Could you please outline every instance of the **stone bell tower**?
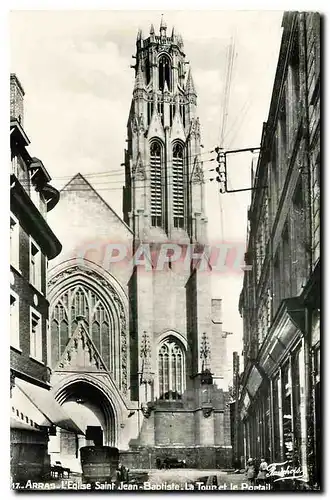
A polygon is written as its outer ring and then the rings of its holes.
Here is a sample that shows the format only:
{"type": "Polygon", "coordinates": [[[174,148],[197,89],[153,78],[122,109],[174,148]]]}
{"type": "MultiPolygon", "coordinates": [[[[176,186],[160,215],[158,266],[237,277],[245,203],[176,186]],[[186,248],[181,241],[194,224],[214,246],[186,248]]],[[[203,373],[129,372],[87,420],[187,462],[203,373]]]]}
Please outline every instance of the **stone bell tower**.
{"type": "Polygon", "coordinates": [[[147,241],[204,242],[206,235],[206,222],[204,204],[204,195],[203,172],[200,151],[201,136],[199,119],[196,114],[196,106],[197,96],[190,68],[185,56],[182,37],[173,29],[170,37],[167,33],[167,27],[162,18],[158,35],[151,24],[149,37],[144,40],[140,29],[137,36],[135,61],[135,79],[132,102],[128,121],[127,148],[125,152],[126,180],[124,191],[124,220],[133,229],[136,239],[147,241]]]}
{"type": "Polygon", "coordinates": [[[140,29],[137,35],[135,61],[135,81],[127,128],[127,148],[125,152],[125,182],[123,202],[124,219],[133,232],[133,252],[145,245],[150,250],[151,267],[135,265],[129,284],[130,316],[131,377],[130,384],[132,399],[137,399],[142,416],[139,422],[139,434],[135,444],[141,449],[152,450],[154,460],[162,450],[168,454],[173,447],[184,458],[191,454],[188,462],[196,466],[203,462],[213,466],[225,459],[225,449],[228,445],[228,432],[224,431],[226,416],[224,392],[212,381],[222,379],[223,367],[221,356],[225,349],[225,340],[219,315],[219,301],[211,299],[210,276],[211,269],[208,259],[201,268],[189,258],[178,259],[175,251],[179,248],[180,255],[200,255],[207,242],[207,220],[205,214],[203,168],[201,158],[201,134],[196,105],[197,95],[190,67],[185,55],[182,37],[173,29],[169,37],[163,18],[157,35],[152,24],[148,37],[144,38],[140,29]],[[159,266],[160,257],[154,261],[154,255],[160,255],[171,246],[175,248],[174,254],[163,259],[163,265],[159,266]],[[197,453],[193,446],[203,447],[203,456],[197,453]],[[211,376],[205,381],[205,373],[211,376]]]}

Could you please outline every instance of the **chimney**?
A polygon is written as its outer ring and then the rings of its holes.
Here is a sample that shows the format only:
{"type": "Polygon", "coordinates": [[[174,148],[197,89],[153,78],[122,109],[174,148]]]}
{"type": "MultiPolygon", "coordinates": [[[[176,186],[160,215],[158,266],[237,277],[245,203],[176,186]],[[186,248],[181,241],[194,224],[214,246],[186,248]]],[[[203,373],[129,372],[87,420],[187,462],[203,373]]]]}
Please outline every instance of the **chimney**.
{"type": "Polygon", "coordinates": [[[10,119],[16,119],[23,127],[24,115],[24,97],[25,93],[22,86],[17,77],[15,73],[11,73],[10,76],[10,119]]]}

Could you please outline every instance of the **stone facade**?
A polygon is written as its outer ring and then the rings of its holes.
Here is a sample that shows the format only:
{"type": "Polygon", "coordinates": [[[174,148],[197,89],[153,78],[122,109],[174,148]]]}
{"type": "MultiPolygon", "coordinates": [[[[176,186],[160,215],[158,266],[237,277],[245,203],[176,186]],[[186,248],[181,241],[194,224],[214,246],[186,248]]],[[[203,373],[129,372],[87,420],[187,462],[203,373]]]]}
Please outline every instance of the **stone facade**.
{"type": "Polygon", "coordinates": [[[10,393],[11,415],[10,421],[11,441],[11,474],[13,482],[22,481],[29,479],[38,480],[50,473],[50,464],[48,452],[48,432],[52,423],[27,396],[21,389],[22,383],[33,391],[49,393],[50,372],[48,354],[48,331],[47,327],[49,304],[46,294],[47,282],[47,261],[55,257],[61,250],[60,242],[50,228],[46,219],[47,212],[55,206],[59,198],[59,192],[49,184],[50,177],[40,159],[31,157],[26,148],[30,144],[23,127],[23,101],[24,91],[16,75],[10,74],[10,136],[11,158],[10,185],[10,393]]]}
{"type": "Polygon", "coordinates": [[[241,377],[239,409],[242,426],[237,430],[235,447],[246,460],[249,456],[274,462],[287,461],[302,472],[304,478],[313,486],[320,487],[320,391],[320,206],[320,16],[316,13],[288,13],[283,16],[283,33],[268,119],[263,131],[260,156],[255,176],[255,188],[248,216],[250,223],[248,243],[247,264],[252,264],[252,271],[246,272],[240,300],[240,309],[244,323],[244,372],[241,377]]]}
{"type": "Polygon", "coordinates": [[[151,26],[149,37],[145,41],[138,33],[136,59],[136,75],[128,127],[128,148],[125,152],[125,183],[123,203],[124,221],[119,217],[79,173],[61,190],[61,202],[53,213],[51,223],[63,243],[63,253],[52,263],[49,282],[51,340],[52,344],[52,381],[54,396],[62,403],[81,399],[98,415],[103,428],[104,443],[117,446],[137,465],[154,464],[157,457],[167,454],[188,458],[194,467],[229,463],[231,450],[228,395],[222,386],[227,334],[222,331],[220,300],[210,298],[210,264],[199,265],[198,260],[206,243],[206,218],[204,208],[204,186],[202,164],[200,160],[200,127],[196,111],[196,93],[190,69],[187,73],[182,38],[173,31],[169,38],[163,21],[158,36],[151,26]],[[183,259],[165,259],[164,266],[158,266],[163,243],[173,252],[173,244],[180,245],[182,255],[193,250],[196,259],[187,266],[183,259]],[[71,342],[68,354],[69,339],[76,336],[78,328],[83,328],[86,346],[95,346],[87,352],[88,364],[79,350],[78,343],[71,342]],[[131,258],[144,245],[143,263],[131,258]],[[124,250],[116,261],[112,251],[116,245],[124,250]],[[65,223],[70,212],[70,224],[65,223]]]}

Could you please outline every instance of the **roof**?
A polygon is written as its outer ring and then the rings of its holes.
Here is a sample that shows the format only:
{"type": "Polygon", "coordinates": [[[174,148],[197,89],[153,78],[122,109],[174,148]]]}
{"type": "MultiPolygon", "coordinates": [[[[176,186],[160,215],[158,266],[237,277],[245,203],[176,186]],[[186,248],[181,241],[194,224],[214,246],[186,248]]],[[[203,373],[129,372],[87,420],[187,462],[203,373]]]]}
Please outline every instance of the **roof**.
{"type": "Polygon", "coordinates": [[[50,421],[54,425],[80,435],[84,435],[84,433],[74,421],[67,415],[62,407],[55,399],[54,395],[48,390],[30,383],[21,379],[16,379],[15,384],[28,399],[31,403],[32,402],[45,418],[45,421],[44,425],[48,426],[50,421]]]}
{"type": "Polygon", "coordinates": [[[26,423],[22,420],[20,420],[11,416],[10,419],[10,428],[12,429],[16,429],[29,431],[36,432],[41,432],[41,430],[26,423]]]}
{"type": "Polygon", "coordinates": [[[81,173],[77,173],[76,175],[72,177],[68,183],[60,190],[60,194],[61,193],[65,191],[70,191],[70,187],[69,187],[75,179],[81,179],[91,191],[93,191],[97,196],[104,204],[127,229],[133,234],[132,230],[116,212],[104,199],[97,191],[87,180],[81,173]]]}

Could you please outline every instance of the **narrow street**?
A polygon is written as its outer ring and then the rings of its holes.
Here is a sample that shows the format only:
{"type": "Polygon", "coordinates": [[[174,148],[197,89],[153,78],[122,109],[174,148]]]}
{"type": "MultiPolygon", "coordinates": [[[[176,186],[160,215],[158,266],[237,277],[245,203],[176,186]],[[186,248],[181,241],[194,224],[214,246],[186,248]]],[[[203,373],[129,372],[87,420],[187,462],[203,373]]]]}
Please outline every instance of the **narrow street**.
{"type": "Polygon", "coordinates": [[[213,470],[180,469],[171,469],[169,470],[151,470],[149,474],[149,483],[148,488],[157,490],[172,489],[172,484],[177,485],[179,490],[185,490],[190,491],[194,490],[203,491],[211,489],[213,488],[205,484],[209,476],[217,475],[217,485],[212,489],[221,490],[242,490],[242,483],[246,482],[244,474],[237,474],[229,473],[217,469],[213,470]]]}

